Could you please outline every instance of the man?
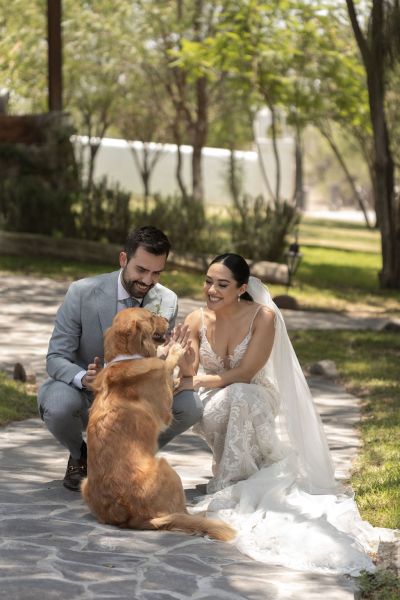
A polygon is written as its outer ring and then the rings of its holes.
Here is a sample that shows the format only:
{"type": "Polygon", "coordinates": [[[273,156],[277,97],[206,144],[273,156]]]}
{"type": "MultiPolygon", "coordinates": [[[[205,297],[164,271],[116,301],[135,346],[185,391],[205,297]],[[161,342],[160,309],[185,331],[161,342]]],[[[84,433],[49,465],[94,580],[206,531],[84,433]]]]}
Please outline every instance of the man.
{"type": "MultiPolygon", "coordinates": [[[[121,270],[80,280],[72,283],[57,314],[47,356],[47,370],[49,377],[40,388],[38,396],[39,412],[49,430],[58,441],[69,450],[70,455],[63,485],[70,490],[79,491],[81,481],[86,475],[86,445],[82,436],[88,421],[88,411],[93,400],[92,385],[94,378],[103,365],[103,335],[118,311],[130,306],[142,306],[168,319],[171,331],[174,326],[178,310],[177,297],[175,293],[158,283],[170,250],[170,244],[166,235],[155,227],[145,226],[131,232],[127,238],[124,251],[120,251],[119,260],[121,270]]],[[[197,394],[191,390],[184,390],[175,395],[173,405],[174,422],[159,438],[160,447],[201,419],[202,406],[197,394]]]]}

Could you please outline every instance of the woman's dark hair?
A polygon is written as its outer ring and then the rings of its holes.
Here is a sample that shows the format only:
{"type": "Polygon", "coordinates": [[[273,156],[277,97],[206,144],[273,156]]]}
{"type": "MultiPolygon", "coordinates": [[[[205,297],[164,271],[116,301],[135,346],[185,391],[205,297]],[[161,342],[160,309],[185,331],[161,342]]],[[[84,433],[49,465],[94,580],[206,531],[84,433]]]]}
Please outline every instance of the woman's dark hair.
{"type": "Polygon", "coordinates": [[[155,255],[164,255],[168,256],[171,246],[167,236],[160,230],[152,226],[144,226],[137,229],[130,231],[126,239],[124,251],[126,252],[128,261],[135,253],[138,247],[142,247],[148,252],[155,255]]]}
{"type": "MultiPolygon", "coordinates": [[[[240,255],[233,253],[227,253],[216,256],[212,261],[209,266],[216,263],[220,263],[227,267],[231,272],[239,288],[243,283],[248,283],[250,275],[250,269],[245,259],[240,255]]],[[[252,296],[247,291],[240,295],[240,299],[251,301],[253,301],[252,296]]]]}

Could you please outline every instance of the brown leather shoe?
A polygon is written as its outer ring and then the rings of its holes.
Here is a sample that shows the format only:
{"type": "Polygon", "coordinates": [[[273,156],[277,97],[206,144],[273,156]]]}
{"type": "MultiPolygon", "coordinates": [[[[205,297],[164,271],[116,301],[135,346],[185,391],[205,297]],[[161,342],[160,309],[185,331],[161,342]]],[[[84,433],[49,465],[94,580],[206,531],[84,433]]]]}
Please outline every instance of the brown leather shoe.
{"type": "Polygon", "coordinates": [[[81,449],[81,455],[80,459],[73,459],[70,455],[68,463],[67,468],[63,482],[64,487],[70,490],[79,492],[80,490],[81,481],[87,476],[87,466],[86,445],[83,441],[81,449]]]}

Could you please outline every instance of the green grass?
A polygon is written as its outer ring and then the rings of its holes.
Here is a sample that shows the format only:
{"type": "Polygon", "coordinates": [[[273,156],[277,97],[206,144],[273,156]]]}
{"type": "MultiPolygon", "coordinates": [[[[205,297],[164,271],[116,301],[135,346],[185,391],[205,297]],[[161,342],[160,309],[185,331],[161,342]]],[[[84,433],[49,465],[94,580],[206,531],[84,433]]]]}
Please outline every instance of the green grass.
{"type": "Polygon", "coordinates": [[[30,386],[12,380],[0,371],[0,426],[3,426],[10,422],[38,416],[36,393],[31,390],[30,386]]]}
{"type": "MultiPolygon", "coordinates": [[[[303,258],[294,280],[294,287],[290,290],[290,294],[295,296],[301,306],[308,310],[325,310],[357,312],[373,315],[400,315],[400,290],[383,290],[379,288],[378,273],[381,267],[381,255],[369,252],[353,251],[322,247],[302,246],[301,251],[303,258]]],[[[272,295],[284,293],[287,289],[283,286],[269,285],[272,295]]]]}
{"type": "Polygon", "coordinates": [[[307,218],[303,218],[299,228],[299,240],[302,245],[314,245],[341,249],[346,250],[356,250],[377,253],[380,251],[380,233],[376,230],[368,230],[364,225],[357,223],[351,223],[307,218]]]}
{"type": "Polygon", "coordinates": [[[295,331],[291,336],[296,351],[303,366],[322,359],[330,359],[336,362],[342,380],[348,391],[362,399],[362,413],[361,432],[363,444],[354,468],[351,481],[356,496],[356,500],[363,518],[377,526],[396,528],[400,527],[400,446],[398,442],[400,425],[400,337],[398,333],[363,331],[309,331],[295,331]]]}
{"type": "MultiPolygon", "coordinates": [[[[91,275],[99,274],[113,270],[113,266],[109,264],[98,264],[81,262],[65,259],[49,258],[38,256],[14,256],[0,255],[0,273],[23,275],[30,275],[40,277],[47,277],[57,279],[69,279],[73,280],[85,277],[91,275]]],[[[118,262],[116,262],[115,269],[118,269],[118,262]]],[[[118,256],[115,260],[118,261],[118,256]]]]}
{"type": "Polygon", "coordinates": [[[396,577],[396,575],[389,570],[380,570],[375,573],[362,572],[357,581],[360,588],[361,596],[361,600],[398,600],[400,597],[400,578],[396,577]]]}

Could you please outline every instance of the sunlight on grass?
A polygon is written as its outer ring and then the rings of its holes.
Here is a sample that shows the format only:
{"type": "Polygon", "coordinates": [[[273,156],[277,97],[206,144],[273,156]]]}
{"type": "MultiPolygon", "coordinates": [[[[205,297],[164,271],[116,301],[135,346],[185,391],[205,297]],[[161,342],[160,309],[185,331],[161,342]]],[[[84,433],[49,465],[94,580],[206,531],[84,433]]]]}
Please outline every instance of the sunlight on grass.
{"type": "Polygon", "coordinates": [[[351,482],[356,494],[356,500],[362,516],[376,526],[395,528],[400,527],[400,447],[398,443],[400,424],[400,388],[398,384],[400,377],[400,337],[397,333],[366,331],[327,331],[323,333],[311,330],[294,332],[291,337],[301,363],[305,365],[328,357],[336,363],[342,380],[349,392],[362,397],[362,414],[361,431],[363,446],[355,464],[351,482]]]}
{"type": "Polygon", "coordinates": [[[11,379],[5,374],[0,371],[0,427],[10,422],[38,416],[38,412],[36,398],[36,394],[31,391],[29,387],[22,383],[16,382],[11,379]]]}
{"type": "Polygon", "coordinates": [[[367,252],[378,253],[380,250],[380,233],[376,230],[369,230],[363,225],[356,223],[353,224],[336,221],[320,220],[304,217],[303,218],[299,228],[299,242],[301,246],[306,245],[315,245],[348,250],[357,250],[367,252]]]}

